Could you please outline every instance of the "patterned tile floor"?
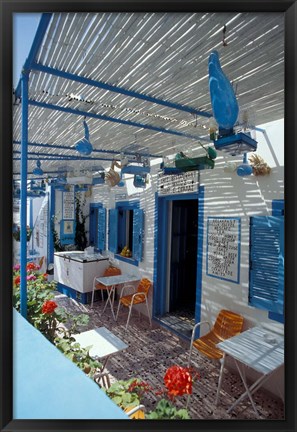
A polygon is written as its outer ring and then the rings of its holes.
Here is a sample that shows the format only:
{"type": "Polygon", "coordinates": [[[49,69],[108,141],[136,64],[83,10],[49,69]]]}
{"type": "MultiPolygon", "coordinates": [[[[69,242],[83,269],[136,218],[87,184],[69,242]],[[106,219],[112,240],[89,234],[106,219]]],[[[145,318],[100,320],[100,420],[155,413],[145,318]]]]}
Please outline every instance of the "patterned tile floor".
{"type": "MultiPolygon", "coordinates": [[[[167,368],[174,364],[186,366],[189,349],[189,341],[180,338],[166,328],[154,322],[151,329],[147,319],[136,312],[133,312],[127,332],[125,327],[127,317],[126,310],[119,314],[118,322],[114,322],[110,309],[102,315],[103,305],[101,301],[95,302],[93,308],[89,305],[84,305],[57,292],[56,299],[59,305],[74,313],[84,313],[89,315],[90,320],[87,328],[81,329],[83,331],[97,327],[104,326],[128,344],[128,349],[110,358],[107,367],[112,382],[122,379],[126,380],[132,377],[138,377],[149,383],[154,389],[158,390],[162,389],[163,377],[167,368]]],[[[237,374],[225,371],[222,387],[220,405],[215,407],[215,399],[219,373],[219,363],[210,361],[195,351],[193,355],[192,365],[200,374],[201,378],[193,384],[193,392],[189,404],[189,411],[192,419],[205,419],[214,420],[235,419],[240,420],[257,419],[249,401],[245,400],[241,403],[228,415],[227,410],[238,396],[243,392],[243,385],[240,378],[237,374]]],[[[281,400],[260,389],[253,395],[259,414],[259,419],[284,420],[284,406],[281,400]]],[[[153,408],[160,397],[151,392],[145,395],[143,402],[148,410],[153,408]]],[[[177,407],[184,408],[186,403],[186,397],[181,397],[177,402],[177,407]]]]}

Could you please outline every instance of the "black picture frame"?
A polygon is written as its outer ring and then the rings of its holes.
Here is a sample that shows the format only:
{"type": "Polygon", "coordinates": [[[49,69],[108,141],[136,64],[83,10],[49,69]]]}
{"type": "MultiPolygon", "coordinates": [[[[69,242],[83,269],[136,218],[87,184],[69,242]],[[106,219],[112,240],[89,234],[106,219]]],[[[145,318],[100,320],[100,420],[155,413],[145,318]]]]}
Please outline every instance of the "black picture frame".
{"type": "Polygon", "coordinates": [[[0,301],[0,335],[1,351],[0,366],[1,370],[0,419],[1,431],[60,431],[137,430],[184,430],[215,431],[219,430],[272,431],[293,431],[297,430],[296,413],[296,316],[296,225],[296,154],[297,136],[296,132],[297,114],[296,106],[297,94],[296,78],[297,74],[297,1],[281,0],[247,0],[185,1],[153,1],[147,2],[105,1],[60,1],[54,0],[49,2],[0,0],[1,55],[0,96],[1,169],[0,198],[1,205],[0,228],[0,266],[1,278],[0,301]],[[205,421],[146,421],[136,422],[81,420],[14,420],[12,416],[13,410],[12,335],[12,243],[11,239],[12,225],[12,73],[12,14],[18,12],[77,11],[81,12],[92,11],[97,12],[98,11],[169,11],[173,12],[206,11],[224,12],[230,11],[271,12],[285,12],[285,218],[286,224],[285,235],[286,255],[285,264],[286,308],[285,341],[286,362],[285,373],[285,420],[237,421],[231,420],[205,421]]]}

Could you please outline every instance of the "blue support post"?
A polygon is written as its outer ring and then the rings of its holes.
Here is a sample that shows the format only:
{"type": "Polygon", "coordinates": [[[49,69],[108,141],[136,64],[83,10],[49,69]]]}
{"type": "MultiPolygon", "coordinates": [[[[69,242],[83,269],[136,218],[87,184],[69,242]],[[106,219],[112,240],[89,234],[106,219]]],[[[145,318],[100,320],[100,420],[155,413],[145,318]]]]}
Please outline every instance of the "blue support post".
{"type": "Polygon", "coordinates": [[[27,157],[28,135],[28,85],[29,75],[28,71],[22,71],[21,83],[22,95],[22,114],[21,137],[21,187],[20,196],[21,200],[20,211],[20,226],[21,230],[20,235],[20,309],[21,315],[25,318],[27,318],[27,267],[26,269],[27,263],[27,157]]]}
{"type": "Polygon", "coordinates": [[[48,215],[48,232],[47,259],[47,265],[54,262],[54,248],[53,229],[52,224],[54,223],[55,209],[55,188],[52,186],[50,186],[49,188],[48,215]]]}

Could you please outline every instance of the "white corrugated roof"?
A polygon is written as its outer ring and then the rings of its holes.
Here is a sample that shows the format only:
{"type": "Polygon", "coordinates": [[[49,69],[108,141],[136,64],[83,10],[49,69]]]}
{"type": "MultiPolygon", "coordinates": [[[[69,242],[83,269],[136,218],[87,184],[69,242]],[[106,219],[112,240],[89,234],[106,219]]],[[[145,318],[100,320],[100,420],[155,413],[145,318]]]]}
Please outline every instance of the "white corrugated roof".
{"type": "MultiPolygon", "coordinates": [[[[235,87],[241,111],[247,110],[253,123],[258,125],[284,117],[284,15],[279,13],[53,13],[37,56],[37,63],[55,69],[160,99],[211,113],[211,108],[208,84],[208,56],[214,48],[219,52],[222,68],[235,87]],[[226,47],[222,43],[224,25],[226,25],[226,47]]],[[[112,158],[117,155],[106,151],[120,152],[125,148],[137,144],[137,150],[160,156],[168,154],[178,148],[185,150],[197,146],[197,140],[164,132],[164,128],[207,139],[208,118],[71,80],[32,69],[29,82],[29,100],[102,116],[161,128],[163,132],[96,118],[86,118],[93,149],[105,151],[93,153],[92,157],[112,158]]],[[[35,144],[49,144],[56,147],[44,148],[37,145],[29,145],[28,166],[29,173],[35,167],[36,161],[29,158],[38,155],[77,155],[77,151],[64,148],[73,146],[84,134],[83,115],[58,111],[29,104],[28,142],[35,144]]],[[[17,102],[14,106],[14,142],[21,141],[21,105],[17,102]]],[[[47,160],[43,163],[50,171],[62,165],[74,166],[78,161],[47,160]]],[[[19,161],[14,162],[14,172],[19,172],[19,161]]],[[[94,161],[84,161],[83,166],[94,166],[94,161]]],[[[20,151],[20,144],[14,144],[14,151],[20,151]]],[[[110,163],[98,160],[95,164],[105,165],[110,163]]]]}

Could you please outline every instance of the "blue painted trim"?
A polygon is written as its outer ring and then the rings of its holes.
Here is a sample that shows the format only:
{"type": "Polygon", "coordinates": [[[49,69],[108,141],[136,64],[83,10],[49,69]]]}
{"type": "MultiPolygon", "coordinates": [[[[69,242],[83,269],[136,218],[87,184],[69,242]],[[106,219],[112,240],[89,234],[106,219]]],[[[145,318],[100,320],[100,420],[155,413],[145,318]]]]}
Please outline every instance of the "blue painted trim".
{"type": "MultiPolygon", "coordinates": [[[[203,260],[203,250],[204,228],[204,209],[205,187],[200,185],[198,192],[198,224],[197,247],[197,264],[196,287],[196,293],[195,316],[195,323],[200,322],[201,320],[201,308],[202,292],[203,260]]],[[[197,338],[200,334],[200,326],[197,330],[197,334],[198,332],[197,338]]]]}
{"type": "Polygon", "coordinates": [[[196,288],[195,319],[200,320],[201,311],[202,279],[203,238],[203,234],[204,224],[203,220],[204,214],[204,187],[200,187],[198,192],[187,194],[178,194],[162,196],[157,193],[155,195],[155,206],[156,210],[155,221],[155,233],[154,240],[155,244],[154,249],[154,271],[155,275],[154,280],[154,284],[155,288],[153,300],[153,316],[161,316],[165,313],[166,307],[166,268],[167,244],[164,240],[164,232],[167,233],[168,229],[168,205],[170,201],[181,200],[197,200],[198,210],[198,227],[197,250],[197,265],[196,288]],[[202,236],[201,247],[198,243],[199,239],[199,235],[202,236]],[[157,234],[161,232],[161,236],[157,234]],[[201,207],[199,212],[200,205],[201,207]]]}
{"type": "Polygon", "coordinates": [[[72,81],[80,82],[85,84],[117,93],[136,98],[148,101],[153,103],[193,114],[195,114],[209,118],[212,117],[212,114],[204,111],[198,110],[194,108],[179,104],[157,98],[141,93],[125,89],[121,87],[115,86],[105,83],[101,81],[96,81],[83,77],[43,65],[39,63],[35,63],[32,65],[32,69],[71,80],[72,81]]]}
{"type": "MultiPolygon", "coordinates": [[[[140,208],[140,204],[139,200],[133,200],[131,201],[120,201],[116,202],[116,209],[131,210],[139,209],[140,208]]],[[[115,257],[120,260],[128,263],[132,265],[138,266],[141,260],[137,260],[132,258],[124,257],[119,254],[115,254],[115,257]]],[[[120,238],[119,236],[120,232],[119,234],[118,232],[117,245],[119,245],[120,238]]],[[[119,226],[119,221],[118,224],[119,226]]]]}
{"type": "MultiPolygon", "coordinates": [[[[31,197],[30,199],[30,205],[29,203],[30,211],[30,224],[29,224],[31,229],[33,229],[34,224],[33,221],[33,201],[31,197]]],[[[32,234],[33,236],[33,233],[32,234]]]]}
{"type": "MultiPolygon", "coordinates": [[[[36,57],[41,45],[49,23],[51,19],[52,15],[51,13],[43,13],[40,20],[34,39],[28,56],[25,62],[23,67],[23,71],[28,72],[32,69],[33,63],[35,63],[36,57]]],[[[15,93],[15,98],[21,98],[21,83],[19,80],[15,93]]]]}
{"type": "Polygon", "coordinates": [[[55,215],[55,187],[50,185],[49,189],[48,198],[49,200],[48,205],[48,209],[49,215],[48,215],[50,223],[48,223],[48,247],[47,245],[48,251],[48,260],[47,265],[50,263],[54,263],[54,242],[52,228],[52,222],[55,215]]]}
{"type": "Polygon", "coordinates": [[[285,320],[284,318],[284,314],[281,314],[273,312],[269,312],[268,314],[268,318],[270,319],[284,324],[285,320]]]}
{"type": "Polygon", "coordinates": [[[205,141],[210,142],[209,137],[196,136],[189,134],[173,130],[141,123],[136,122],[112,117],[104,115],[96,114],[89,112],[76,109],[68,108],[52,104],[40,102],[35,101],[30,99],[28,103],[32,106],[54,110],[81,116],[88,117],[121,124],[134,127],[141,128],[154,131],[177,136],[184,137],[195,140],[201,141],[205,141]]]}
{"type": "Polygon", "coordinates": [[[103,204],[101,203],[90,203],[90,209],[89,228],[89,240],[90,244],[92,238],[92,245],[98,250],[97,244],[98,240],[98,226],[96,226],[96,219],[98,223],[98,210],[99,208],[103,208],[103,204]],[[95,216],[95,210],[97,213],[97,219],[95,216]],[[94,211],[92,214],[92,210],[94,211]]]}
{"type": "Polygon", "coordinates": [[[139,266],[139,262],[136,260],[132,258],[124,257],[119,254],[115,254],[115,258],[119,260],[123,261],[135,266],[139,266]]]}
{"type": "MultiPolygon", "coordinates": [[[[28,142],[28,146],[40,147],[49,148],[54,148],[71,150],[76,152],[76,151],[73,147],[61,145],[47,144],[42,143],[28,142]]],[[[92,153],[98,153],[119,154],[119,152],[114,150],[94,149],[93,149],[92,153]]],[[[142,156],[153,157],[160,157],[160,155],[150,154],[144,153],[140,153],[138,154],[142,156]]],[[[21,144],[21,142],[16,140],[13,140],[13,144],[21,144]]],[[[122,152],[126,155],[134,155],[133,153],[127,152],[122,152]]],[[[80,158],[82,157],[78,156],[76,157],[80,158]]]]}
{"type": "Polygon", "coordinates": [[[152,316],[154,317],[158,314],[157,311],[157,289],[158,283],[157,285],[158,279],[158,266],[159,262],[158,255],[158,226],[159,222],[158,211],[158,194],[159,193],[155,192],[155,199],[154,206],[155,210],[154,215],[154,253],[153,264],[154,262],[153,269],[153,286],[155,287],[154,292],[155,290],[152,301],[152,316]]]}
{"type": "MultiPolygon", "coordinates": [[[[284,216],[284,199],[274,199],[276,200],[272,200],[272,216],[284,216]]],[[[284,318],[284,313],[281,314],[269,311],[268,316],[269,319],[282,323],[284,323],[285,319],[284,318]]]]}
{"type": "Polygon", "coordinates": [[[241,218],[239,217],[218,217],[210,216],[208,217],[207,226],[207,238],[206,240],[207,244],[206,259],[206,272],[207,276],[222,280],[225,280],[234,283],[239,284],[240,280],[240,270],[241,250],[240,246],[241,244],[241,218]],[[209,227],[209,223],[208,223],[210,219],[217,219],[234,220],[238,220],[239,224],[238,225],[238,253],[237,274],[237,280],[233,280],[228,278],[221,277],[208,273],[208,243],[209,227]]]}
{"type": "Polygon", "coordinates": [[[120,201],[116,202],[116,208],[122,208],[126,210],[130,210],[136,208],[140,208],[140,204],[139,200],[135,201],[120,201]]]}
{"type": "Polygon", "coordinates": [[[22,72],[21,84],[22,98],[22,113],[21,136],[21,186],[20,197],[21,201],[20,210],[20,230],[21,228],[20,238],[20,309],[21,315],[25,318],[27,318],[27,271],[26,267],[27,265],[27,235],[26,231],[27,223],[27,156],[28,130],[28,83],[29,77],[28,73],[22,72]]]}

